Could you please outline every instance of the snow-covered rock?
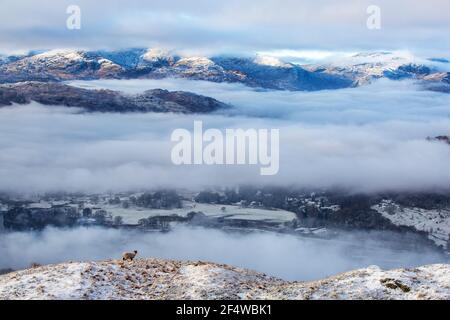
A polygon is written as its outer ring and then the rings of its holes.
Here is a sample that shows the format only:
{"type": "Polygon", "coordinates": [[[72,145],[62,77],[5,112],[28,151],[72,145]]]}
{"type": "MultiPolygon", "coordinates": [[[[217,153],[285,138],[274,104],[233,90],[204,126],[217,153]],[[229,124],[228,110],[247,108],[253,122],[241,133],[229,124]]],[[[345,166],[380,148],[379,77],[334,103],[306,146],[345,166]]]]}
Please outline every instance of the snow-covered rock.
{"type": "Polygon", "coordinates": [[[44,52],[30,57],[30,61],[34,61],[48,63],[55,63],[55,64],[59,63],[70,62],[78,62],[84,60],[83,51],[61,50],[52,50],[50,51],[44,52]]]}
{"type": "Polygon", "coordinates": [[[9,63],[1,65],[0,76],[0,81],[5,82],[34,81],[32,80],[66,80],[75,78],[86,79],[97,78],[106,75],[101,73],[101,64],[98,62],[104,58],[79,50],[53,50],[47,52],[31,55],[9,63]]]}
{"type": "Polygon", "coordinates": [[[98,60],[99,65],[100,69],[98,71],[99,76],[104,77],[113,77],[117,74],[125,70],[119,65],[115,63],[110,60],[102,58],[98,60]]]}
{"type": "Polygon", "coordinates": [[[67,263],[39,267],[7,274],[0,277],[0,299],[176,299],[450,299],[450,266],[441,264],[409,269],[401,269],[385,271],[375,266],[338,275],[322,280],[310,282],[288,282],[256,272],[225,265],[202,262],[187,262],[153,259],[138,259],[133,262],[125,262],[112,260],[100,262],[67,263]]]}
{"type": "Polygon", "coordinates": [[[176,62],[174,67],[180,72],[190,74],[198,74],[206,76],[212,73],[218,76],[222,75],[224,72],[223,68],[217,65],[211,60],[205,57],[190,57],[186,58],[183,58],[176,62]]]}
{"type": "Polygon", "coordinates": [[[167,50],[159,48],[150,48],[142,55],[142,59],[145,61],[153,63],[163,61],[173,61],[174,59],[173,55],[167,50]]]}

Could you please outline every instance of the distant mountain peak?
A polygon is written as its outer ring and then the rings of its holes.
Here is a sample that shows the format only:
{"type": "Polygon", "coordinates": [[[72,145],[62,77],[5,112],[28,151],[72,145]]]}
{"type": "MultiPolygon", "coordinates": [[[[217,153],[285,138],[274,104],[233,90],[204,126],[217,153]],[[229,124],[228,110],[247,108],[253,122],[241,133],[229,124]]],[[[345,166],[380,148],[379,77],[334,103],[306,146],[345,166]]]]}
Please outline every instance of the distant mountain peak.
{"type": "Polygon", "coordinates": [[[37,60],[56,58],[64,58],[74,60],[82,60],[84,57],[84,51],[78,50],[61,49],[57,50],[54,50],[48,51],[34,55],[31,56],[32,59],[37,60]]]}
{"type": "Polygon", "coordinates": [[[198,56],[193,56],[189,57],[185,57],[180,59],[177,63],[177,65],[182,65],[198,67],[201,66],[214,66],[215,64],[210,58],[198,56]]]}
{"type": "Polygon", "coordinates": [[[366,84],[380,78],[387,78],[393,80],[412,79],[426,81],[440,81],[436,74],[440,71],[427,59],[418,57],[408,51],[398,51],[390,52],[384,51],[382,52],[365,52],[342,58],[322,64],[312,65],[306,66],[307,69],[314,72],[321,72],[339,75],[352,79],[357,86],[366,84]]]}
{"type": "Polygon", "coordinates": [[[170,51],[160,48],[149,48],[142,56],[143,60],[151,62],[155,62],[163,60],[168,60],[173,59],[173,56],[170,51]]]}

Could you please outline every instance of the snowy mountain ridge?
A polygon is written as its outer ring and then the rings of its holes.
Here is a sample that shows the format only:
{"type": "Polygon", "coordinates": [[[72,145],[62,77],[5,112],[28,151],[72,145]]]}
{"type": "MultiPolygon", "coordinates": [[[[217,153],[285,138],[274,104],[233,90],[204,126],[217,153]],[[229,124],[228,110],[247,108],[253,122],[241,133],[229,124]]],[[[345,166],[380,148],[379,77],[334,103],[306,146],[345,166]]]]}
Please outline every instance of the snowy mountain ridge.
{"type": "MultiPolygon", "coordinates": [[[[382,52],[362,53],[329,61],[325,63],[312,65],[300,65],[283,61],[279,58],[260,54],[253,57],[231,56],[215,56],[211,57],[179,55],[174,52],[159,48],[140,49],[138,48],[113,51],[54,50],[43,52],[34,52],[19,56],[0,56],[0,82],[5,83],[24,81],[50,81],[108,79],[128,79],[145,78],[156,79],[168,77],[178,77],[187,79],[220,82],[242,83],[248,86],[279,90],[303,90],[310,91],[317,90],[347,88],[366,84],[378,78],[388,78],[393,80],[412,79],[448,86],[448,69],[442,59],[425,59],[419,58],[408,52],[382,52]]],[[[440,89],[446,93],[448,88],[440,89]]]]}
{"type": "Polygon", "coordinates": [[[311,282],[289,282],[260,273],[227,265],[204,262],[186,262],[156,259],[138,259],[133,262],[125,262],[114,260],[95,262],[74,262],[37,267],[0,276],[0,300],[28,299],[124,299],[128,300],[187,299],[245,299],[289,299],[293,300],[316,299],[450,299],[450,265],[438,264],[409,269],[383,270],[375,266],[348,272],[325,279],[311,282]]]}
{"type": "Polygon", "coordinates": [[[441,67],[442,63],[438,63],[422,58],[418,57],[407,51],[399,51],[395,52],[379,52],[361,53],[341,58],[321,64],[305,66],[306,69],[315,72],[324,72],[332,74],[339,75],[352,79],[356,85],[363,85],[380,78],[387,78],[392,80],[411,79],[431,80],[424,78],[430,75],[444,71],[441,67]]]}

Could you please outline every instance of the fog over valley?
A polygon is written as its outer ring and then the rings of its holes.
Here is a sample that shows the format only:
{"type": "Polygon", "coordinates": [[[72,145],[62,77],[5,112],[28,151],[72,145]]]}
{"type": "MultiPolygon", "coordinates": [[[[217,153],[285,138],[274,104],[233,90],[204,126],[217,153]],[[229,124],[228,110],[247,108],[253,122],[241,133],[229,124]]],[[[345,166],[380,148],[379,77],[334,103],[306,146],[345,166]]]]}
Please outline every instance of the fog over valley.
{"type": "Polygon", "coordinates": [[[164,187],[200,189],[209,186],[235,186],[241,183],[283,185],[317,188],[326,187],[341,187],[357,192],[367,192],[393,190],[449,190],[450,172],[447,168],[450,149],[444,142],[427,141],[427,137],[446,135],[450,126],[448,111],[450,95],[418,89],[413,82],[381,80],[365,87],[315,92],[270,91],[251,89],[239,84],[218,84],[209,82],[165,79],[161,80],[107,80],[71,83],[78,86],[93,88],[108,88],[128,92],[137,92],[155,88],[190,91],[213,97],[230,104],[233,108],[206,115],[193,115],[142,113],[115,114],[107,113],[85,113],[78,109],[59,106],[43,106],[33,102],[28,105],[4,107],[0,109],[0,149],[0,192],[30,192],[79,191],[90,192],[123,191],[164,187]],[[259,167],[246,165],[232,166],[175,166],[170,159],[172,144],[169,136],[177,127],[192,131],[195,120],[202,120],[205,128],[280,129],[280,169],[278,175],[265,177],[259,175],[259,167]]]}
{"type": "Polygon", "coordinates": [[[172,259],[212,261],[251,269],[289,280],[309,280],[318,279],[353,269],[376,265],[384,268],[409,267],[445,261],[448,259],[435,251],[420,246],[413,251],[407,245],[396,243],[400,238],[389,232],[375,232],[369,233],[345,232],[333,240],[312,239],[271,233],[233,233],[201,228],[178,228],[166,234],[134,232],[119,230],[96,228],[55,229],[49,228],[41,232],[16,232],[0,235],[0,254],[3,258],[0,262],[0,269],[7,268],[19,269],[28,267],[32,263],[48,264],[72,260],[79,261],[109,259],[118,259],[124,250],[137,249],[141,257],[155,257],[172,259]]]}

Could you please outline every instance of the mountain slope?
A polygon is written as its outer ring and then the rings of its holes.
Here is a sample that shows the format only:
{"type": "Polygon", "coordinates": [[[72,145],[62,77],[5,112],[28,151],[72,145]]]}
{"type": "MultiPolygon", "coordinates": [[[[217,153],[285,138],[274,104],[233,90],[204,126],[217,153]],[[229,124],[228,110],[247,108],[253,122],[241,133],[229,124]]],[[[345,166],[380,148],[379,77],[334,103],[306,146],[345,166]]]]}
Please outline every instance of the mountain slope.
{"type": "Polygon", "coordinates": [[[322,280],[311,282],[288,282],[259,273],[230,266],[203,262],[184,262],[154,259],[140,260],[131,263],[116,261],[73,263],[45,266],[7,274],[0,277],[0,299],[216,299],[450,299],[450,265],[433,265],[410,269],[403,269],[384,271],[376,267],[352,271],[322,280]]]}
{"type": "Polygon", "coordinates": [[[441,68],[447,63],[434,59],[422,59],[415,56],[408,52],[370,52],[356,54],[348,57],[342,58],[322,64],[305,66],[306,69],[312,72],[317,72],[342,76],[353,81],[357,86],[369,83],[376,79],[387,78],[392,80],[413,79],[432,83],[434,82],[448,84],[445,81],[447,74],[442,71],[448,68],[441,68]]]}
{"type": "Polygon", "coordinates": [[[0,83],[8,83],[26,81],[51,81],[105,79],[115,78],[120,79],[180,77],[195,80],[203,80],[217,82],[238,82],[254,87],[258,87],[282,90],[315,90],[345,88],[352,85],[351,81],[339,75],[331,74],[319,74],[308,71],[297,65],[282,62],[274,58],[258,56],[254,58],[232,57],[181,57],[165,50],[156,48],[149,49],[135,49],[112,51],[55,50],[36,54],[27,55],[13,59],[2,58],[0,65],[0,83]]]}
{"type": "Polygon", "coordinates": [[[250,86],[280,90],[303,91],[313,91],[318,90],[346,88],[352,86],[352,81],[341,75],[334,74],[310,72],[299,66],[289,63],[285,63],[275,58],[258,56],[254,59],[233,57],[216,57],[211,59],[229,73],[241,75],[240,81],[250,86]]]}
{"type": "Polygon", "coordinates": [[[87,111],[92,112],[166,112],[189,113],[206,113],[211,112],[230,107],[219,101],[212,98],[195,94],[189,92],[175,91],[170,92],[166,90],[158,89],[148,90],[138,94],[125,94],[117,91],[109,90],[93,90],[75,87],[59,83],[47,82],[22,82],[20,83],[0,85],[0,107],[15,104],[24,104],[34,101],[46,105],[59,105],[82,108],[87,111]]]}
{"type": "Polygon", "coordinates": [[[409,226],[419,231],[425,232],[430,240],[432,240],[437,245],[445,249],[450,242],[450,210],[447,208],[431,209],[427,209],[415,207],[409,207],[401,206],[393,201],[391,200],[382,200],[379,204],[372,206],[372,209],[376,211],[389,220],[395,225],[400,226],[409,226]]]}

